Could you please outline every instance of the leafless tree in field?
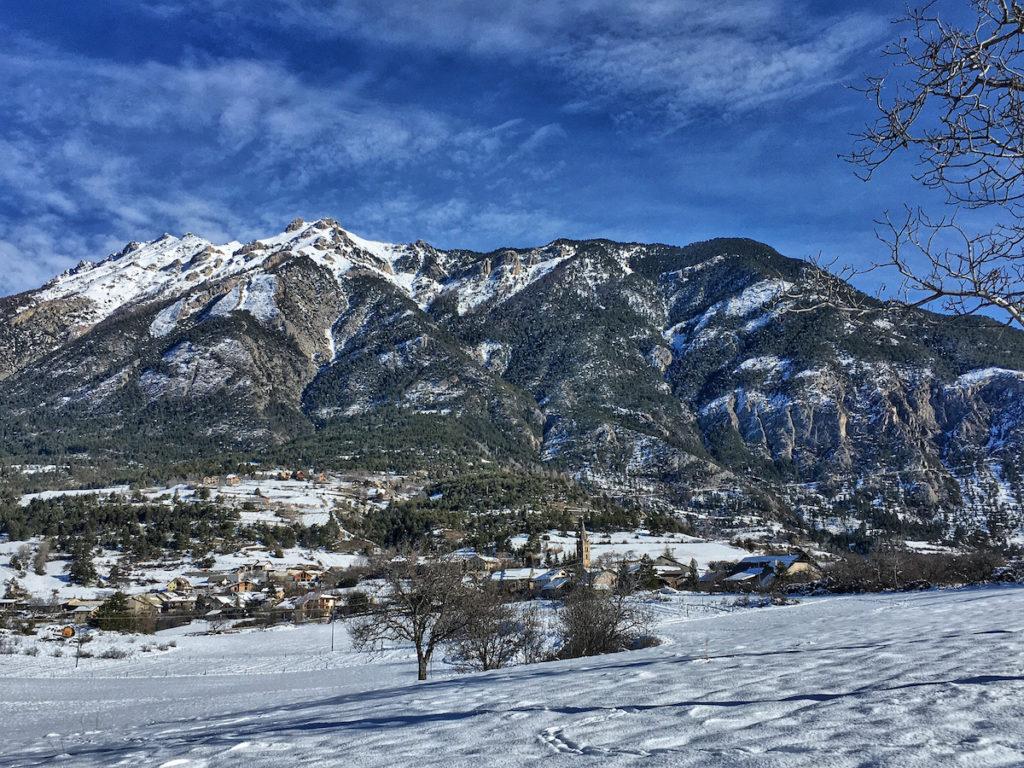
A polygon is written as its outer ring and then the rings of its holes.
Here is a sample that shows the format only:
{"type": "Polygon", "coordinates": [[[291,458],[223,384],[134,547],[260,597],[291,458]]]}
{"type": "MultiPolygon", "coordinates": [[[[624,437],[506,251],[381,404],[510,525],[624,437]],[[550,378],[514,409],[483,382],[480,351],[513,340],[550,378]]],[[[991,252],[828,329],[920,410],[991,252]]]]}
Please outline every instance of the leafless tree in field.
{"type": "Polygon", "coordinates": [[[891,66],[884,74],[868,77],[860,89],[877,108],[876,118],[859,133],[853,150],[845,159],[858,166],[861,178],[870,179],[877,169],[898,152],[916,153],[919,170],[915,178],[927,187],[945,192],[950,213],[937,217],[909,207],[898,216],[885,215],[879,222],[879,235],[889,248],[889,257],[871,268],[895,270],[899,277],[898,298],[914,306],[933,305],[958,314],[997,310],[1012,324],[1024,328],[1024,64],[1024,7],[1016,0],[976,0],[949,2],[931,1],[918,8],[909,8],[896,23],[898,37],[883,50],[891,66]],[[986,210],[997,223],[979,232],[965,226],[958,209],[986,210]]]}
{"type": "Polygon", "coordinates": [[[386,643],[405,640],[413,643],[417,656],[418,680],[425,680],[432,655],[437,648],[453,639],[462,628],[466,617],[462,610],[468,586],[463,583],[461,568],[457,565],[433,562],[422,562],[416,553],[411,551],[380,556],[373,559],[370,568],[383,584],[364,614],[351,619],[351,632],[356,648],[371,651],[381,649],[386,643]]]}
{"type": "Polygon", "coordinates": [[[499,590],[484,588],[469,589],[463,602],[461,627],[449,644],[458,669],[465,671],[498,669],[516,663],[533,663],[541,660],[544,649],[544,634],[539,612],[535,605],[513,602],[499,590]]]}
{"type": "Polygon", "coordinates": [[[630,649],[635,643],[649,634],[652,618],[650,611],[642,604],[620,591],[602,594],[586,586],[578,586],[569,593],[559,613],[559,618],[563,644],[562,655],[567,658],[611,653],[630,649]]]}
{"type": "Polygon", "coordinates": [[[49,559],[50,551],[50,545],[48,541],[44,540],[40,544],[37,549],[35,554],[33,563],[34,571],[37,575],[45,575],[47,563],[49,559]]]}

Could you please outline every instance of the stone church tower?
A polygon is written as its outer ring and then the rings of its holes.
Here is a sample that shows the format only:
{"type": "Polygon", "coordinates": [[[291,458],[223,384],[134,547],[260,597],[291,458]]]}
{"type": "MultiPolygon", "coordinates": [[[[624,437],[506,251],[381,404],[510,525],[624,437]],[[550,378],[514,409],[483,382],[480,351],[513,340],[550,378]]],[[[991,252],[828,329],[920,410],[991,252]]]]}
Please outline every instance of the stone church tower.
{"type": "Polygon", "coordinates": [[[578,539],[576,548],[577,562],[585,569],[591,567],[591,557],[590,544],[584,524],[583,516],[581,515],[579,519],[578,539]]]}

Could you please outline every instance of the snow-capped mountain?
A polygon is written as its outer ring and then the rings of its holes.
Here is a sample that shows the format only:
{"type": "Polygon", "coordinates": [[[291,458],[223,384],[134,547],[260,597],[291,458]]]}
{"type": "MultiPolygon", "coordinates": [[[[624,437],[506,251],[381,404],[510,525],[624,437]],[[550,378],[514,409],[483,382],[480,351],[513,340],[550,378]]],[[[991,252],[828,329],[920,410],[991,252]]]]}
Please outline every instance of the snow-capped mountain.
{"type": "Polygon", "coordinates": [[[749,240],[717,240],[681,247],[560,240],[543,247],[492,252],[440,251],[422,242],[400,245],[366,241],[326,218],[310,224],[296,218],[281,235],[221,246],[190,234],[135,243],[95,264],[84,262],[34,291],[0,299],[0,448],[10,453],[118,453],[151,462],[231,450],[247,453],[282,451],[309,461],[431,466],[476,457],[557,468],[610,495],[695,515],[767,515],[804,524],[848,526],[849,521],[826,519],[837,510],[873,525],[904,520],[1011,535],[1021,525],[1024,458],[1024,335],[983,319],[950,318],[871,300],[833,281],[827,302],[819,290],[829,279],[811,267],[749,240]]]}

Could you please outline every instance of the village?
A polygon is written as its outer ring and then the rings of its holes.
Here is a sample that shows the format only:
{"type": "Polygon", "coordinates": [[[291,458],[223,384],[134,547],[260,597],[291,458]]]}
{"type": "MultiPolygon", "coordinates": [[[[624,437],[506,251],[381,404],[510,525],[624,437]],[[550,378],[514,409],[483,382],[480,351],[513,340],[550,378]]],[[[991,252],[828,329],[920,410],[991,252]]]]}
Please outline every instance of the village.
{"type": "MultiPolygon", "coordinates": [[[[362,612],[375,597],[374,575],[365,555],[347,554],[342,564],[326,566],[322,559],[285,565],[268,558],[247,560],[230,568],[187,568],[149,590],[126,589],[107,578],[90,595],[50,600],[24,591],[8,580],[6,593],[0,600],[0,619],[25,627],[44,624],[69,636],[85,627],[116,628],[123,631],[151,633],[203,620],[211,632],[288,623],[328,621],[362,612]]],[[[618,547],[604,534],[595,547],[581,517],[575,535],[543,534],[540,552],[484,554],[465,547],[441,555],[421,558],[423,563],[446,564],[461,570],[465,582],[503,593],[511,600],[560,599],[577,586],[587,586],[598,592],[641,589],[669,591],[738,592],[772,591],[782,585],[812,579],[822,574],[819,566],[804,550],[772,555],[750,555],[723,542],[706,542],[679,535],[675,549],[668,540],[657,553],[649,542],[643,555],[634,550],[654,538],[642,531],[622,535],[618,547]],[[707,554],[732,554],[734,559],[707,560],[707,554]],[[676,555],[676,548],[693,554],[688,559],[676,555]]],[[[261,553],[257,546],[235,556],[236,560],[261,553]]],[[[379,548],[369,548],[367,554],[380,554],[379,548]]]]}

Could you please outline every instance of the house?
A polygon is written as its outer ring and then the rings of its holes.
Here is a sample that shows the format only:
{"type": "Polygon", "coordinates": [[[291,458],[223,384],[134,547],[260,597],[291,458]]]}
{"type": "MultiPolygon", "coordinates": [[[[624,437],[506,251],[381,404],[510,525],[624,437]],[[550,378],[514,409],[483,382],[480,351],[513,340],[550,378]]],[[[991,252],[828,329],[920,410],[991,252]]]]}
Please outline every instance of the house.
{"type": "Polygon", "coordinates": [[[235,571],[236,573],[265,574],[274,570],[274,564],[267,560],[263,561],[258,561],[238,567],[235,571]]]}
{"type": "Polygon", "coordinates": [[[820,573],[820,568],[803,550],[794,553],[783,555],[773,555],[753,556],[742,559],[738,565],[746,569],[756,567],[769,568],[774,572],[779,572],[780,568],[784,570],[785,575],[792,576],[803,573],[815,574],[820,573]]]}
{"type": "Polygon", "coordinates": [[[207,583],[212,587],[229,590],[233,592],[251,592],[255,586],[261,583],[261,579],[250,576],[242,572],[230,572],[211,575],[207,583]],[[237,588],[244,582],[249,582],[253,587],[247,587],[237,588]]]}
{"type": "Polygon", "coordinates": [[[567,576],[561,577],[557,577],[546,582],[540,587],[539,594],[542,598],[553,599],[561,597],[569,590],[572,581],[571,576],[567,576]]]}
{"type": "Polygon", "coordinates": [[[530,589],[532,593],[547,598],[559,597],[567,591],[571,581],[571,577],[568,571],[562,567],[545,571],[530,579],[530,589]]]}
{"type": "Polygon", "coordinates": [[[480,554],[472,549],[460,549],[440,557],[441,562],[458,563],[464,571],[477,572],[494,572],[501,568],[502,562],[499,558],[480,554]]]}
{"type": "Polygon", "coordinates": [[[786,577],[803,576],[812,578],[820,574],[820,568],[804,551],[782,555],[772,555],[752,556],[744,558],[734,565],[730,573],[721,580],[723,584],[734,587],[744,587],[753,588],[770,586],[779,574],[786,577]]]}
{"type": "Polygon", "coordinates": [[[228,475],[225,479],[227,486],[237,486],[240,484],[240,480],[237,475],[231,474],[233,475],[228,475]]]}
{"type": "Polygon", "coordinates": [[[70,616],[73,623],[84,624],[88,622],[91,618],[95,616],[98,610],[98,606],[80,605],[82,606],[77,606],[70,611],[70,616]]]}
{"type": "Polygon", "coordinates": [[[663,553],[653,560],[652,563],[655,566],[663,566],[681,569],[687,568],[687,566],[667,553],[663,553]]]}
{"type": "Polygon", "coordinates": [[[93,616],[98,608],[104,602],[101,600],[88,600],[76,598],[72,598],[65,602],[63,606],[65,613],[71,615],[75,620],[83,623],[93,616]]]}
{"type": "Polygon", "coordinates": [[[161,592],[156,594],[161,602],[161,611],[164,613],[193,613],[196,602],[196,597],[192,595],[179,594],[171,592],[161,592]]]}
{"type": "Polygon", "coordinates": [[[155,592],[150,594],[134,595],[128,596],[127,601],[128,610],[133,616],[153,618],[162,610],[162,602],[155,596],[155,592]]]}
{"type": "Polygon", "coordinates": [[[609,569],[599,569],[586,572],[581,579],[581,583],[588,585],[597,591],[609,592],[614,589],[617,584],[618,579],[618,575],[616,571],[609,569]]]}
{"type": "Polygon", "coordinates": [[[249,579],[241,579],[233,583],[228,585],[228,591],[232,593],[249,593],[254,592],[257,586],[256,582],[249,579]]]}
{"type": "Polygon", "coordinates": [[[531,579],[536,573],[535,569],[531,568],[506,568],[506,569],[488,574],[488,583],[508,592],[522,592],[530,589],[531,579]]]}
{"type": "Polygon", "coordinates": [[[713,561],[708,564],[706,572],[700,576],[698,582],[701,587],[709,588],[714,586],[723,582],[725,578],[733,574],[738,570],[735,562],[725,561],[713,561]]]}
{"type": "Polygon", "coordinates": [[[202,480],[202,485],[205,487],[215,487],[219,485],[219,476],[204,476],[202,480]]]}
{"type": "Polygon", "coordinates": [[[194,588],[192,583],[188,579],[183,576],[178,576],[169,581],[166,588],[170,592],[181,592],[190,591],[194,588]]]}
{"type": "Polygon", "coordinates": [[[287,572],[289,580],[301,584],[308,584],[319,583],[321,576],[321,572],[307,569],[288,569],[287,572]]]}
{"type": "Polygon", "coordinates": [[[335,608],[337,601],[336,597],[311,591],[306,594],[278,604],[277,608],[280,609],[287,604],[290,608],[293,620],[297,622],[309,621],[323,618],[331,615],[335,608]]]}
{"type": "Polygon", "coordinates": [[[12,613],[16,611],[22,603],[18,598],[2,598],[0,601],[0,614],[5,613],[12,613]]]}

